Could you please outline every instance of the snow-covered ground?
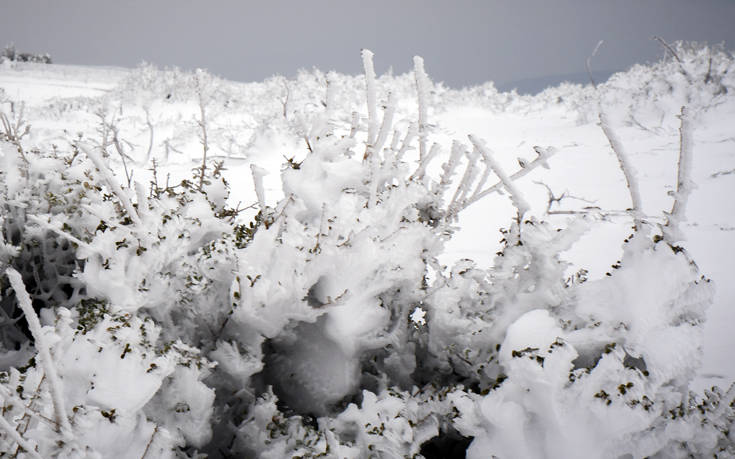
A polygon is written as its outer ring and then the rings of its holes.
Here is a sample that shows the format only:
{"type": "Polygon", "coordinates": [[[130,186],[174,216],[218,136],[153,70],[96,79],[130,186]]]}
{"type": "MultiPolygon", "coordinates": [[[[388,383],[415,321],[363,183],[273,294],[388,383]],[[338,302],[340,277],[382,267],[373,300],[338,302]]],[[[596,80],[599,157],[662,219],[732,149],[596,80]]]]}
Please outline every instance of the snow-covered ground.
{"type": "MultiPolygon", "coordinates": [[[[438,176],[440,164],[449,157],[452,141],[468,142],[468,134],[483,140],[505,171],[515,173],[536,158],[535,146],[553,152],[546,168],[539,167],[515,182],[531,206],[530,214],[561,224],[572,214],[586,214],[592,228],[563,256],[569,263],[568,276],[585,269],[590,280],[603,278],[622,257],[624,240],[632,232],[631,199],[622,170],[599,124],[599,110],[603,110],[636,171],[645,221],[662,224],[672,206],[677,177],[680,142],[680,109],[686,106],[693,123],[693,180],[696,184],[686,211],[684,246],[703,274],[713,281],[717,289],[704,326],[704,360],[691,388],[698,391],[715,384],[725,388],[735,380],[735,363],[729,353],[735,346],[735,335],[729,330],[735,322],[735,127],[735,91],[721,90],[735,87],[733,72],[722,71],[733,63],[731,58],[709,64],[713,79],[700,74],[708,68],[695,61],[680,73],[673,60],[648,67],[637,66],[596,87],[565,84],[533,96],[497,92],[491,83],[475,88],[454,91],[435,83],[428,97],[428,145],[439,144],[441,157],[429,165],[428,174],[438,176]]],[[[337,134],[348,135],[355,119],[363,129],[367,122],[364,78],[318,72],[302,72],[294,81],[276,77],[261,83],[239,83],[221,80],[203,72],[187,73],[144,66],[132,69],[10,63],[0,64],[0,108],[13,119],[23,118],[31,127],[23,145],[28,149],[69,151],[77,141],[93,145],[116,136],[122,155],[112,152],[111,161],[120,182],[140,182],[146,189],[151,181],[178,183],[202,163],[202,123],[207,128],[208,158],[222,161],[223,173],[230,185],[229,204],[243,209],[257,202],[252,165],[264,169],[265,201],[273,207],[283,196],[280,174],[287,159],[297,163],[310,154],[309,138],[316,139],[318,123],[329,123],[337,134]]],[[[454,235],[440,261],[446,268],[462,258],[471,258],[481,267],[490,267],[501,245],[501,228],[509,224],[515,211],[507,195],[493,193],[460,212],[454,235]]],[[[416,120],[417,106],[413,75],[379,77],[376,86],[380,105],[387,102],[389,90],[397,100],[396,125],[402,129],[416,120]]],[[[249,222],[258,209],[256,205],[240,213],[239,218],[249,222]]],[[[407,153],[407,158],[416,160],[417,151],[407,153]]]]}

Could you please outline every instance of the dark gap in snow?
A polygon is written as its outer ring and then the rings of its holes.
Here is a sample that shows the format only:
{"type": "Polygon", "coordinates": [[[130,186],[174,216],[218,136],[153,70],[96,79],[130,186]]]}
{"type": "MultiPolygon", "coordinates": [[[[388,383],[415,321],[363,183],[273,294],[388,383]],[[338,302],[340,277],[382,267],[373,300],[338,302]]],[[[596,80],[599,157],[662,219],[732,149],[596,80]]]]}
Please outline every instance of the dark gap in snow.
{"type": "Polygon", "coordinates": [[[467,449],[475,438],[473,437],[464,437],[455,430],[450,428],[446,431],[442,431],[439,435],[427,441],[421,445],[420,454],[427,459],[442,459],[465,458],[467,449]]]}
{"type": "Polygon", "coordinates": [[[642,356],[637,358],[631,355],[626,352],[625,356],[623,360],[623,366],[630,369],[636,369],[641,371],[644,375],[648,375],[647,367],[646,363],[642,356]]]}

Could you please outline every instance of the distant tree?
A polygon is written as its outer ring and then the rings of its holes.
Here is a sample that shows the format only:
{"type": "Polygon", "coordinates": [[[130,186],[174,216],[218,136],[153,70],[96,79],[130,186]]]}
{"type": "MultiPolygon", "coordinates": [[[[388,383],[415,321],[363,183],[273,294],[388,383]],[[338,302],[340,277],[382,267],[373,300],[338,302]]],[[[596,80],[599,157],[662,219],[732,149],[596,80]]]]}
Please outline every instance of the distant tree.
{"type": "Polygon", "coordinates": [[[27,62],[47,64],[51,64],[52,60],[49,54],[47,53],[40,54],[23,52],[19,52],[15,49],[15,45],[11,43],[5,47],[0,55],[0,62],[4,62],[6,60],[12,62],[27,62]]]}

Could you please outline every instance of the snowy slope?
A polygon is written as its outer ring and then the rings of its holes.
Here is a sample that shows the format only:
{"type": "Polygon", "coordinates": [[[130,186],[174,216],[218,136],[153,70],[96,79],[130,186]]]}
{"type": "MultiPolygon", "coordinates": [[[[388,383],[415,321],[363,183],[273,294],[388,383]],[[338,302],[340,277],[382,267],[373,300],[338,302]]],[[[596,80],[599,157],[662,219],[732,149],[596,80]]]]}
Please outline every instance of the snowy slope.
{"type": "MultiPolygon", "coordinates": [[[[729,331],[735,320],[735,256],[735,95],[690,86],[671,75],[671,62],[655,67],[638,67],[617,75],[597,89],[566,84],[532,97],[497,92],[491,84],[459,92],[435,85],[429,106],[430,140],[442,144],[445,157],[454,138],[465,142],[469,133],[484,139],[507,171],[519,170],[519,161],[534,159],[533,146],[554,147],[557,153],[549,160],[549,169],[538,169],[519,181],[536,215],[544,214],[548,202],[547,187],[558,197],[566,191],[568,197],[551,207],[552,211],[578,211],[588,206],[597,225],[566,256],[573,264],[568,273],[587,268],[591,279],[602,277],[621,256],[623,239],[630,233],[631,219],[622,212],[631,205],[623,177],[608,142],[597,123],[598,103],[610,114],[616,132],[631,157],[640,182],[644,213],[653,221],[662,221],[663,212],[671,209],[679,147],[678,114],[681,104],[691,106],[695,115],[693,179],[698,186],[689,203],[685,245],[703,273],[715,281],[717,292],[705,329],[704,361],[696,388],[735,381],[735,365],[728,352],[735,347],[735,336],[729,331]]],[[[303,71],[294,81],[276,77],[261,83],[244,84],[220,80],[201,72],[196,75],[144,66],[133,70],[126,69],[7,63],[0,67],[0,98],[7,113],[13,100],[16,114],[24,102],[24,117],[32,126],[29,143],[41,149],[55,148],[69,150],[73,139],[98,140],[102,119],[116,125],[132,179],[148,186],[153,158],[156,162],[158,179],[177,183],[202,162],[198,120],[201,91],[203,87],[211,147],[209,157],[224,161],[225,176],[233,188],[228,201],[243,208],[256,202],[250,166],[254,164],[266,170],[265,197],[270,204],[281,198],[280,171],[285,158],[301,159],[309,153],[302,131],[322,112],[327,101],[339,108],[330,122],[345,133],[349,131],[351,119],[344,114],[359,112],[365,121],[363,78],[303,71]]],[[[508,222],[513,210],[507,197],[495,193],[460,214],[460,230],[451,241],[443,263],[466,257],[488,267],[500,245],[499,228],[508,222]]],[[[415,118],[416,108],[412,75],[379,78],[378,95],[384,100],[390,87],[399,102],[396,117],[404,126],[415,118]]],[[[113,156],[119,177],[125,178],[123,163],[113,156]]],[[[254,210],[243,212],[242,219],[252,218],[254,210]]],[[[565,219],[563,213],[549,218],[565,219]]]]}

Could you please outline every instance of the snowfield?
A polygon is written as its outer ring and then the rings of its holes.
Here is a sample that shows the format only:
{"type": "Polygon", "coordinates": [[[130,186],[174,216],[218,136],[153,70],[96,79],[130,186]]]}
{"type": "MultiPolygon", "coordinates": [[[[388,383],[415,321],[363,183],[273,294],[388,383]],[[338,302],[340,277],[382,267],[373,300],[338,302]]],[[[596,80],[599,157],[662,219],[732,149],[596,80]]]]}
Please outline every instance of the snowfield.
{"type": "Polygon", "coordinates": [[[0,451],[36,457],[160,457],[182,455],[278,457],[322,454],[327,457],[447,457],[467,448],[467,457],[684,457],[688,454],[735,454],[731,385],[735,380],[735,281],[735,59],[727,51],[678,44],[678,57],[620,72],[598,87],[563,84],[533,96],[497,92],[492,83],[458,91],[430,81],[431,62],[414,74],[370,76],[371,53],[364,53],[367,77],[303,70],[293,81],[279,76],[260,83],[226,82],[203,71],[187,72],[144,65],[133,69],[0,62],[0,107],[8,126],[0,146],[3,237],[0,241],[0,268],[20,271],[44,330],[36,332],[18,320],[22,285],[3,279],[0,354],[0,451]],[[639,191],[640,208],[635,210],[619,155],[627,160],[639,191]],[[601,110],[620,145],[617,155],[600,125],[601,110]],[[690,139],[691,167],[679,166],[683,134],[690,139]],[[680,224],[668,217],[676,198],[687,205],[680,224]],[[694,185],[688,197],[676,190],[683,169],[694,185]],[[495,191],[471,203],[472,196],[498,182],[495,191]],[[50,382],[49,364],[59,373],[59,383],[50,382]],[[691,129],[682,131],[682,106],[691,129]],[[54,357],[42,358],[44,344],[54,357]]]}

